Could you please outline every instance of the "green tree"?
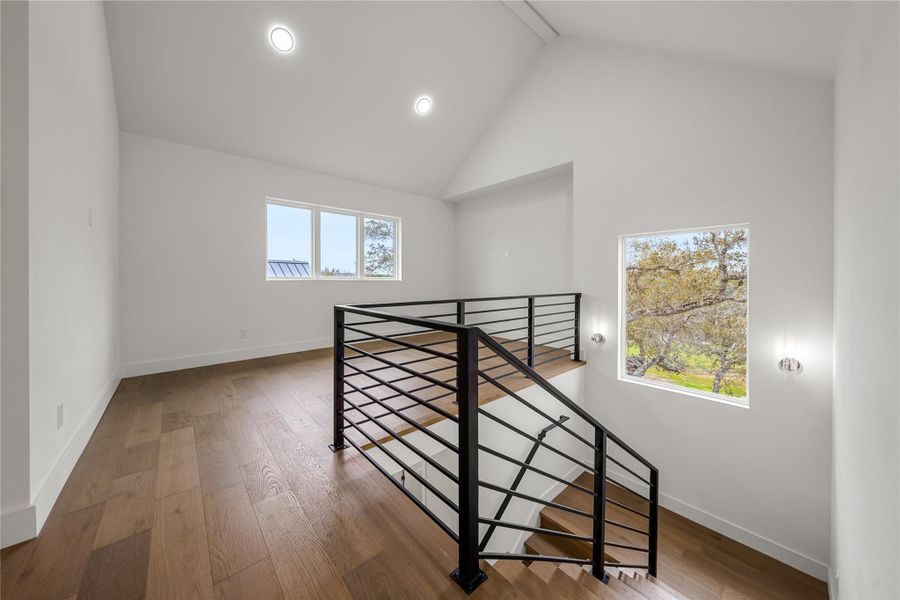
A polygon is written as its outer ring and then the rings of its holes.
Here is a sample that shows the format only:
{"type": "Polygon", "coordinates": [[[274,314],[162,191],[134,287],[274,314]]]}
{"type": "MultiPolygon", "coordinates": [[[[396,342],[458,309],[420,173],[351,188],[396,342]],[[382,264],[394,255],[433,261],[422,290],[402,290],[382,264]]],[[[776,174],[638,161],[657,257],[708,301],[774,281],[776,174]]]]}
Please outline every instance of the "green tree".
{"type": "Polygon", "coordinates": [[[364,253],[365,275],[371,277],[393,277],[395,273],[395,253],[394,249],[395,239],[395,222],[387,220],[367,218],[364,221],[364,253]]]}

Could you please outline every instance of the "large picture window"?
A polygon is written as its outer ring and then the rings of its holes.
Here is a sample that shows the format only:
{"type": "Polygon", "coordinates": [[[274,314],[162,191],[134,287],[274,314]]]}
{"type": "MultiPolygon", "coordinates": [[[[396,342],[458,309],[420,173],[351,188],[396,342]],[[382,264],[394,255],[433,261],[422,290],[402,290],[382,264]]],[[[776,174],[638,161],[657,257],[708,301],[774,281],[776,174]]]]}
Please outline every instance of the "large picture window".
{"type": "Polygon", "coordinates": [[[747,344],[748,316],[748,248],[749,229],[745,226],[731,226],[710,229],[623,236],[621,240],[622,274],[622,297],[620,307],[621,336],[620,379],[669,388],[692,394],[746,405],[748,401],[747,344]]]}
{"type": "Polygon", "coordinates": [[[282,200],[266,199],[266,278],[270,280],[400,280],[400,218],[282,200]]]}

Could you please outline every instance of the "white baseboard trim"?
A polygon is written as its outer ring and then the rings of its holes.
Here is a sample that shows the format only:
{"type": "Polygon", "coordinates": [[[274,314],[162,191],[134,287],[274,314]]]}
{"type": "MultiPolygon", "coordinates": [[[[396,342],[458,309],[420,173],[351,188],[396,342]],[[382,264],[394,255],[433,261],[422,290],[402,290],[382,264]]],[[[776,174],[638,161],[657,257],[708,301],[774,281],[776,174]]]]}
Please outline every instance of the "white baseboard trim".
{"type": "Polygon", "coordinates": [[[178,370],[252,359],[323,348],[332,346],[332,337],[294,342],[229,350],[146,361],[126,363],[122,365],[122,377],[131,377],[178,370]]]}
{"type": "Polygon", "coordinates": [[[0,547],[5,548],[19,543],[35,537],[37,529],[36,522],[36,511],[34,505],[28,505],[4,512],[0,517],[0,547]]]}
{"type": "Polygon", "coordinates": [[[837,585],[834,576],[834,571],[829,565],[828,570],[828,577],[827,582],[829,597],[830,600],[838,600],[837,585]]]}
{"type": "MultiPolygon", "coordinates": [[[[824,563],[729,521],[660,491],[660,505],[690,520],[730,538],[822,581],[828,581],[829,567],[824,563]]],[[[610,469],[610,476],[636,491],[645,495],[648,493],[647,486],[619,469],[610,469]]]]}
{"type": "Polygon", "coordinates": [[[93,406],[75,434],[69,442],[57,461],[50,473],[42,483],[33,501],[33,505],[35,512],[35,528],[32,537],[36,536],[42,528],[61,491],[97,426],[116,390],[121,380],[120,371],[117,367],[95,401],[93,406]]]}

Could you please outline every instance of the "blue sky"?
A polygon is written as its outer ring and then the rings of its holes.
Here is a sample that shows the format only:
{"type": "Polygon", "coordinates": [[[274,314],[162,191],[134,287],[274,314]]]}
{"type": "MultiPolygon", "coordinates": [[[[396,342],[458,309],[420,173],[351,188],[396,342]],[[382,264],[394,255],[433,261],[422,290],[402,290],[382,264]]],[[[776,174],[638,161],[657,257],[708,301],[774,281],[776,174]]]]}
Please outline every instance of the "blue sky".
{"type": "MultiPolygon", "coordinates": [[[[312,213],[310,209],[273,204],[267,204],[267,259],[273,259],[311,261],[311,227],[312,213]]],[[[321,261],[322,267],[338,268],[343,271],[356,272],[356,237],[357,233],[356,216],[320,211],[322,252],[321,261]]]]}

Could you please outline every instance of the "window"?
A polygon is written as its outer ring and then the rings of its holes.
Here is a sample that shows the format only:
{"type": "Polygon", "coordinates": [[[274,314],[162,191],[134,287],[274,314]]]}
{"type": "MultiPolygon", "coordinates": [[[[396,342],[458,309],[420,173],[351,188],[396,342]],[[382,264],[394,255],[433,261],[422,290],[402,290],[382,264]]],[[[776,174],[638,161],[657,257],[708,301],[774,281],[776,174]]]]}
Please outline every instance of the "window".
{"type": "Polygon", "coordinates": [[[267,198],[267,242],[266,277],[270,280],[318,279],[323,280],[400,280],[400,218],[362,213],[329,207],[267,198]]]}
{"type": "Polygon", "coordinates": [[[620,379],[663,387],[694,395],[746,405],[748,396],[747,352],[748,245],[749,231],[745,225],[720,228],[621,237],[622,276],[620,372],[620,379]]]}

